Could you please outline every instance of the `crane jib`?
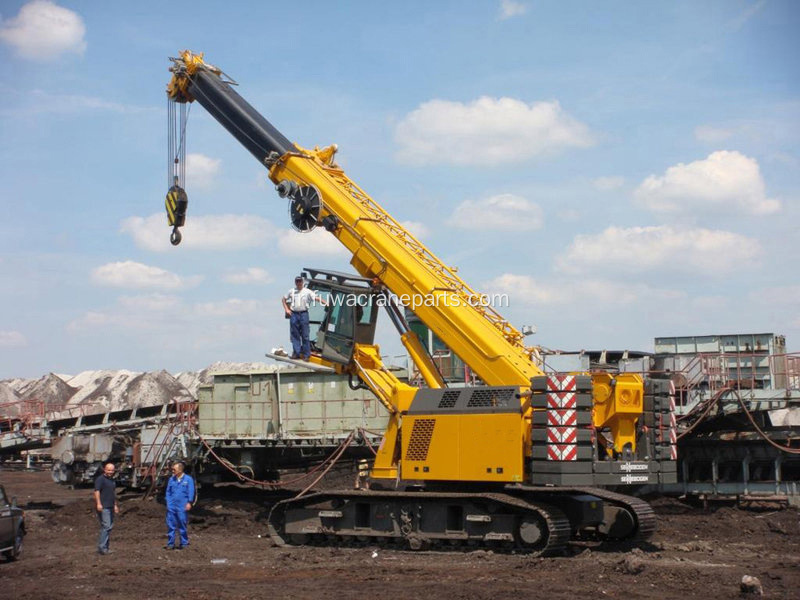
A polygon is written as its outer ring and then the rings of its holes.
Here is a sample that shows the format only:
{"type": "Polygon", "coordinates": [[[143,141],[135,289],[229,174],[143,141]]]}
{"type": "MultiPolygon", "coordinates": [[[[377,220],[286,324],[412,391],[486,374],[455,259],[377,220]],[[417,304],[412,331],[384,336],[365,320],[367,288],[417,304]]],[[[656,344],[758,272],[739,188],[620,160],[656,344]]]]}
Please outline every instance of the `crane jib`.
{"type": "Polygon", "coordinates": [[[216,74],[200,69],[191,77],[190,90],[195,99],[222,125],[263,165],[270,154],[275,152],[281,155],[297,149],[288,139],[260,114],[227,83],[221,80],[216,74]]]}

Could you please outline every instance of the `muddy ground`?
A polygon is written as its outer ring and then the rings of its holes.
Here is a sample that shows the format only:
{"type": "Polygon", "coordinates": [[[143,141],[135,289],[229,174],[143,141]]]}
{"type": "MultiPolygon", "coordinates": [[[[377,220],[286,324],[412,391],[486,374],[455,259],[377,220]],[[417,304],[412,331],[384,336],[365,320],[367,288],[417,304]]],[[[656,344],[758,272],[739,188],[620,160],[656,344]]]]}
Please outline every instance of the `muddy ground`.
{"type": "Polygon", "coordinates": [[[51,482],[49,473],[1,470],[0,480],[26,510],[28,532],[21,560],[11,563],[0,560],[0,598],[27,599],[72,598],[114,598],[142,600],[152,598],[230,599],[263,598],[440,598],[448,600],[482,598],[533,598],[545,600],[565,598],[737,598],[743,574],[759,578],[766,598],[800,598],[800,512],[768,505],[747,509],[730,506],[694,507],[673,499],[654,499],[660,527],[649,545],[638,549],[572,547],[570,556],[540,559],[518,554],[498,554],[481,550],[470,552],[412,552],[367,548],[276,548],[266,535],[265,502],[261,495],[228,488],[214,492],[205,488],[190,521],[191,547],[179,552],[165,550],[164,506],[131,494],[121,497],[121,511],[112,534],[112,554],[103,557],[94,553],[98,528],[89,489],[69,490],[51,482]]]}

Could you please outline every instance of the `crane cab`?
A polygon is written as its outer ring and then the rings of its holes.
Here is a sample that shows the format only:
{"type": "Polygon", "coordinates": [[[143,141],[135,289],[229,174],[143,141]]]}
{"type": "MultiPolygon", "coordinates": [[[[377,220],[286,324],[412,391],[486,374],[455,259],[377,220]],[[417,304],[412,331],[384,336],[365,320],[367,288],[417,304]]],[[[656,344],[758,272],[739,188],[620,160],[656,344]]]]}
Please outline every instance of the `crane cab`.
{"type": "Polygon", "coordinates": [[[374,340],[378,309],[381,304],[381,291],[373,287],[370,279],[333,271],[323,271],[312,269],[305,269],[309,276],[308,287],[326,298],[327,303],[322,314],[312,314],[312,322],[318,323],[318,330],[313,341],[316,349],[324,359],[337,364],[347,365],[351,362],[355,344],[372,345],[374,340]]]}

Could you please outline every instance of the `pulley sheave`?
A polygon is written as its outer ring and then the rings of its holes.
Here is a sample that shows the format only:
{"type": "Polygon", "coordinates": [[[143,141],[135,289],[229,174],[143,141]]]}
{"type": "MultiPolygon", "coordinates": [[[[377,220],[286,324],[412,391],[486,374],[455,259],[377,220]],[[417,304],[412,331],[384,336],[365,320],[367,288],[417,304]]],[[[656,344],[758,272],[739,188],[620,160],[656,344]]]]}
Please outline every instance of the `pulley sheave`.
{"type": "Polygon", "coordinates": [[[288,195],[289,199],[289,214],[292,227],[296,230],[302,232],[306,232],[310,231],[320,224],[320,216],[323,204],[319,192],[312,186],[295,186],[288,195]]]}

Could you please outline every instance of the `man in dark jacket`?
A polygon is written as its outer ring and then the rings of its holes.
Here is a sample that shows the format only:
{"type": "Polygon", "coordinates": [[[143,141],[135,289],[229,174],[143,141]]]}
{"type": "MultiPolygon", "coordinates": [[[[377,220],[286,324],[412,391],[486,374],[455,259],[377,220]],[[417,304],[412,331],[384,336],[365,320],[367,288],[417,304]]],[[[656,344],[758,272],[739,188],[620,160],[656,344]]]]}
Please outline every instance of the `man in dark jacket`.
{"type": "Polygon", "coordinates": [[[175,462],[172,467],[173,474],[168,481],[166,492],[166,500],[167,508],[166,521],[168,529],[168,537],[166,549],[181,549],[189,545],[187,529],[187,511],[191,510],[195,495],[195,485],[192,477],[184,473],[184,462],[175,462]],[[179,534],[179,544],[176,545],[175,541],[176,528],[179,534]]]}
{"type": "Polygon", "coordinates": [[[115,465],[110,462],[104,464],[103,469],[103,473],[95,479],[94,495],[95,505],[100,525],[100,531],[98,543],[97,552],[102,555],[106,555],[110,552],[109,545],[110,534],[113,527],[114,516],[119,513],[119,508],[116,500],[115,483],[113,479],[115,472],[115,465]]]}

